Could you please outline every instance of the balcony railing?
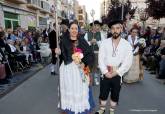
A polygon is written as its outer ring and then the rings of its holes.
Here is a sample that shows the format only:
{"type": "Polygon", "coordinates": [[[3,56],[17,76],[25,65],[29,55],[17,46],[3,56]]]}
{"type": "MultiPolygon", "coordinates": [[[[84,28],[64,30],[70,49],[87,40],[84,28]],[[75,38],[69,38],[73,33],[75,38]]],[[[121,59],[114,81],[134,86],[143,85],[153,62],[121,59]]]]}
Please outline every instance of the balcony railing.
{"type": "Polygon", "coordinates": [[[27,4],[28,2],[27,7],[34,9],[41,9],[41,0],[27,0],[27,4]]]}
{"type": "Polygon", "coordinates": [[[4,0],[1,0],[0,3],[4,3],[4,0]]]}
{"type": "MultiPolygon", "coordinates": [[[[27,2],[27,0],[5,0],[7,1],[18,4],[26,4],[27,2]]],[[[2,0],[3,3],[4,0],[2,0]]],[[[1,0],[0,0],[0,1],[1,1],[1,0]]]]}
{"type": "Polygon", "coordinates": [[[41,1],[41,9],[42,7],[41,12],[45,12],[45,13],[49,12],[50,14],[50,4],[44,1],[41,1]]]}

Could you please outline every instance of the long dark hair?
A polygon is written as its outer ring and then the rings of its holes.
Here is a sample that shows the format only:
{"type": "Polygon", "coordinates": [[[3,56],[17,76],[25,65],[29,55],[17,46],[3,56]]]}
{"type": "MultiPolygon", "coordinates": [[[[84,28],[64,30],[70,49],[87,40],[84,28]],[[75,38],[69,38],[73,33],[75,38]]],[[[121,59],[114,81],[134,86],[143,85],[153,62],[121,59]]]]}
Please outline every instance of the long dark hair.
{"type": "MultiPolygon", "coordinates": [[[[77,34],[77,39],[76,40],[72,40],[70,36],[71,45],[72,53],[74,53],[74,48],[76,48],[76,43],[78,43],[79,34],[78,36],[77,34]]],[[[77,23],[74,21],[70,23],[69,26],[69,30],[73,24],[76,24],[78,29],[78,23],[77,23]]],[[[77,29],[77,31],[78,31],[78,30],[77,29]]],[[[69,33],[69,35],[70,35],[70,34],[69,33]]]]}
{"type": "MultiPolygon", "coordinates": [[[[62,38],[62,42],[66,42],[63,44],[67,46],[64,46],[68,48],[70,52],[68,52],[73,54],[75,46],[75,43],[77,43],[79,38],[79,34],[77,37],[77,40],[71,40],[70,32],[68,32],[67,35],[66,34],[64,38],[62,38]]],[[[69,23],[69,30],[70,28],[73,24],[76,24],[78,27],[78,24],[77,23],[73,21],[74,22],[69,23]]]]}
{"type": "Polygon", "coordinates": [[[76,24],[78,27],[78,23],[74,21],[73,21],[69,23],[69,30],[72,24],[76,24]]]}

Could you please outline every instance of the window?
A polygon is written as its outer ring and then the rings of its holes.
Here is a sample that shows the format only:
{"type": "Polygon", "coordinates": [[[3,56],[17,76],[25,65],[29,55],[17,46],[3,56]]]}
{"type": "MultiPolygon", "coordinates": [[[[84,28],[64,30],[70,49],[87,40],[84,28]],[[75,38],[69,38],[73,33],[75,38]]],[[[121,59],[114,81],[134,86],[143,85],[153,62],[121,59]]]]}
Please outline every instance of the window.
{"type": "Polygon", "coordinates": [[[4,12],[4,17],[6,18],[17,19],[18,21],[18,14],[16,14],[8,12],[4,12]]]}
{"type": "Polygon", "coordinates": [[[12,28],[12,25],[11,20],[5,20],[5,28],[12,28]]]}
{"type": "Polygon", "coordinates": [[[17,28],[20,24],[19,15],[17,14],[12,13],[8,12],[4,12],[4,16],[5,28],[7,29],[8,28],[12,28],[13,30],[17,28]]]}
{"type": "Polygon", "coordinates": [[[83,16],[79,15],[81,16],[78,16],[79,21],[80,20],[83,20],[83,16]]]}
{"type": "Polygon", "coordinates": [[[83,22],[79,22],[79,25],[82,26],[85,24],[83,22]]]}
{"type": "Polygon", "coordinates": [[[19,25],[19,22],[17,21],[12,20],[14,21],[12,21],[14,31],[19,25]]]}
{"type": "Polygon", "coordinates": [[[79,10],[79,14],[82,14],[83,12],[83,10],[79,10]]]}

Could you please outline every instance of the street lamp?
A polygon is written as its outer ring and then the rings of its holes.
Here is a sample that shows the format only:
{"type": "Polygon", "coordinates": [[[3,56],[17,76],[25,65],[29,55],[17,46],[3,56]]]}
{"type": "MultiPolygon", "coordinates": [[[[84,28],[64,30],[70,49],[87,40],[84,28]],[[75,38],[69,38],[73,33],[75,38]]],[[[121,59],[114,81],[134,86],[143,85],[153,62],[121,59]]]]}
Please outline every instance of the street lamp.
{"type": "Polygon", "coordinates": [[[104,4],[103,2],[104,8],[104,17],[106,14],[106,5],[105,7],[106,3],[105,0],[104,0],[104,4]]]}
{"type": "MultiPolygon", "coordinates": [[[[95,15],[95,12],[94,9],[91,10],[90,14],[93,20],[93,22],[94,22],[94,15],[95,15]]],[[[94,23],[93,24],[94,24],[94,23]]]]}
{"type": "Polygon", "coordinates": [[[140,19],[143,23],[143,33],[145,29],[145,23],[146,21],[149,17],[148,13],[145,11],[142,13],[141,12],[140,19]]]}

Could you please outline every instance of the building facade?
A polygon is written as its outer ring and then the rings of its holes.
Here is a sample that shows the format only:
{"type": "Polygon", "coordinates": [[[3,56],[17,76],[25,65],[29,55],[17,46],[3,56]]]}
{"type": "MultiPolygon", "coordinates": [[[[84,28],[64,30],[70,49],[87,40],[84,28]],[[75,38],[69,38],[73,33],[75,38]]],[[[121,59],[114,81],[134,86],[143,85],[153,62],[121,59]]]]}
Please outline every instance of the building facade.
{"type": "Polygon", "coordinates": [[[0,21],[1,25],[2,26],[7,29],[7,28],[11,28],[14,29],[18,26],[20,26],[23,28],[28,29],[32,29],[37,27],[41,28],[46,27],[44,28],[48,27],[50,21],[54,22],[55,21],[53,8],[55,4],[54,1],[55,0],[49,0],[49,2],[46,0],[3,0],[3,1],[0,5],[0,13],[1,17],[2,17],[0,21]]]}
{"type": "Polygon", "coordinates": [[[100,9],[101,8],[100,10],[101,12],[101,17],[106,16],[108,12],[108,9],[111,3],[111,0],[102,0],[101,5],[100,9]]]}
{"type": "Polygon", "coordinates": [[[77,19],[79,23],[80,27],[84,27],[86,24],[88,19],[87,18],[87,14],[85,6],[79,6],[78,9],[78,18],[77,19]]]}
{"type": "Polygon", "coordinates": [[[84,25],[85,22],[87,17],[86,15],[85,7],[79,7],[79,4],[77,0],[0,0],[0,26],[1,26],[7,29],[10,28],[14,29],[18,26],[22,26],[20,27],[27,29],[42,28],[47,28],[51,26],[52,26],[55,21],[55,13],[57,14],[59,23],[62,19],[68,18],[71,21],[77,19],[81,25],[84,25]],[[79,10],[82,10],[82,12],[79,13],[79,10]]]}

